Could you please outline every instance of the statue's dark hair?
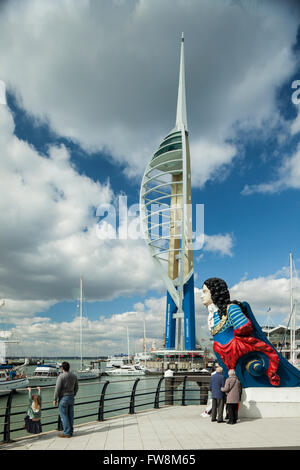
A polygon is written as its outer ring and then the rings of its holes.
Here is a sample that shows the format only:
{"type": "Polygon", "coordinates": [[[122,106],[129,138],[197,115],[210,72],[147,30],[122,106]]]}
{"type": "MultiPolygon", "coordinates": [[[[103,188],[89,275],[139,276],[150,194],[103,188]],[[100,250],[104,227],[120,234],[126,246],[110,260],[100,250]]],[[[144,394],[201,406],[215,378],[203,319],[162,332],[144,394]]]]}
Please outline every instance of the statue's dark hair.
{"type": "Polygon", "coordinates": [[[242,310],[247,315],[247,309],[242,304],[242,303],[236,300],[230,301],[230,295],[228,287],[225,281],[219,278],[208,278],[204,283],[210,291],[211,297],[213,302],[218,308],[220,317],[226,314],[227,310],[227,306],[230,304],[237,304],[242,310]]]}

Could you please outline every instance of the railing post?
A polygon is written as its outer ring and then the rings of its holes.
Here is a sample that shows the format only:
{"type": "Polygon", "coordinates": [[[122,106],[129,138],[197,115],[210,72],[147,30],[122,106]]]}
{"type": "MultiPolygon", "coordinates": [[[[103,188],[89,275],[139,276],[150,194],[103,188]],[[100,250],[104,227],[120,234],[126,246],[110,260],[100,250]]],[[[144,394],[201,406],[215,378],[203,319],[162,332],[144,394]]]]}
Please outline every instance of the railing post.
{"type": "Polygon", "coordinates": [[[161,384],[164,379],[164,377],[161,377],[158,383],[155,396],[154,408],[157,409],[159,408],[159,396],[160,392],[161,384]]]}
{"type": "Polygon", "coordinates": [[[5,442],[9,442],[10,440],[10,418],[11,408],[13,396],[15,392],[15,389],[14,389],[12,390],[11,390],[8,396],[6,407],[5,416],[4,428],[3,441],[5,442]]]}
{"type": "Polygon", "coordinates": [[[141,379],[137,378],[134,383],[131,394],[130,405],[129,410],[129,414],[134,414],[135,398],[135,394],[137,385],[140,380],[141,379]]]}
{"type": "Polygon", "coordinates": [[[104,408],[105,394],[107,387],[110,382],[108,381],[106,381],[103,386],[102,388],[101,395],[99,403],[98,416],[98,421],[104,421],[104,408]]]}
{"type": "Polygon", "coordinates": [[[174,403],[174,386],[175,378],[173,377],[166,377],[165,392],[165,404],[168,405],[173,405],[174,403]]]}
{"type": "Polygon", "coordinates": [[[182,406],[185,406],[185,402],[186,386],[187,376],[184,376],[183,384],[182,395],[182,406]]]}

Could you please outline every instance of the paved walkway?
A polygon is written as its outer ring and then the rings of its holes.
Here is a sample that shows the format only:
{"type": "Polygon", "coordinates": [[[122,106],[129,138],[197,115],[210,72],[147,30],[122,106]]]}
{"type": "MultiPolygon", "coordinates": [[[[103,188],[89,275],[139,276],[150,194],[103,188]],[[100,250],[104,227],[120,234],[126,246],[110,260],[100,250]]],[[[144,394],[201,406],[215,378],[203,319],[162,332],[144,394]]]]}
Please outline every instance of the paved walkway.
{"type": "Polygon", "coordinates": [[[185,450],[208,449],[255,449],[270,448],[274,449],[293,448],[300,448],[300,418],[269,418],[246,420],[241,420],[235,425],[212,423],[210,418],[204,418],[200,415],[204,410],[204,406],[190,405],[192,406],[173,406],[160,409],[141,412],[136,414],[113,418],[103,422],[95,422],[76,427],[74,435],[71,439],[64,439],[57,437],[57,431],[38,436],[30,437],[6,444],[0,445],[0,450],[158,450],[185,450]]]}

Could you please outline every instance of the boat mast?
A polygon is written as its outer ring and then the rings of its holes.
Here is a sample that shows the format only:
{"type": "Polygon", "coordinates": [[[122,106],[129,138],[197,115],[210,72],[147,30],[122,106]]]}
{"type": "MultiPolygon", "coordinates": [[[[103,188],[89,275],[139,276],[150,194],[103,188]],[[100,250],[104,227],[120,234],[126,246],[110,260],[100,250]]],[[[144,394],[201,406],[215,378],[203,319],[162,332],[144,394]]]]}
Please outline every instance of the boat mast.
{"type": "Polygon", "coordinates": [[[127,328],[127,342],[128,356],[128,366],[130,363],[130,359],[129,361],[130,356],[129,351],[129,338],[128,325],[127,328]]]}
{"type": "Polygon", "coordinates": [[[290,304],[291,318],[290,339],[290,360],[293,365],[295,364],[295,312],[293,294],[293,256],[291,251],[290,254],[290,304]]]}
{"type": "Polygon", "coordinates": [[[80,370],[84,369],[83,368],[82,348],[82,277],[80,277],[80,370]]]}
{"type": "Polygon", "coordinates": [[[144,354],[145,362],[145,366],[147,365],[146,350],[146,332],[145,319],[144,321],[144,354]]]}

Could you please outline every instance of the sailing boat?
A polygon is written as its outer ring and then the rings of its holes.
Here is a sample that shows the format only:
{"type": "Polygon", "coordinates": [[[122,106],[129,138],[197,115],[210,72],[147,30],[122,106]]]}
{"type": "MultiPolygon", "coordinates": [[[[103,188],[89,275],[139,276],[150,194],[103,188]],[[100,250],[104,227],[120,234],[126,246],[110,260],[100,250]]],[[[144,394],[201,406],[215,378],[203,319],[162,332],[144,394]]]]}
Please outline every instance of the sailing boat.
{"type": "Polygon", "coordinates": [[[129,342],[129,337],[128,326],[127,328],[127,337],[128,359],[128,364],[121,365],[120,367],[112,368],[111,370],[107,370],[105,371],[107,375],[112,376],[136,376],[145,375],[145,371],[143,367],[138,364],[132,364],[130,363],[129,342]]]}
{"type": "Polygon", "coordinates": [[[150,361],[154,360],[154,358],[153,354],[149,353],[147,353],[146,342],[146,330],[145,319],[144,322],[144,328],[143,347],[143,352],[138,352],[135,354],[134,359],[135,363],[141,365],[140,362],[140,361],[144,361],[145,365],[141,367],[143,367],[147,369],[147,360],[150,361]]]}
{"type": "MultiPolygon", "coordinates": [[[[28,363],[26,359],[23,365],[15,367],[7,363],[6,358],[6,344],[13,343],[19,343],[15,340],[8,339],[0,341],[0,396],[8,394],[12,390],[24,389],[28,387],[29,383],[28,379],[24,373],[23,369],[28,363]]],[[[9,337],[8,332],[2,332],[2,336],[9,337]]]]}
{"type": "Polygon", "coordinates": [[[97,372],[97,370],[92,369],[88,367],[84,368],[83,361],[83,345],[82,324],[82,302],[83,296],[82,281],[82,277],[80,277],[80,369],[79,369],[74,372],[77,376],[78,380],[84,380],[95,379],[99,377],[99,372],[97,372]]]}

